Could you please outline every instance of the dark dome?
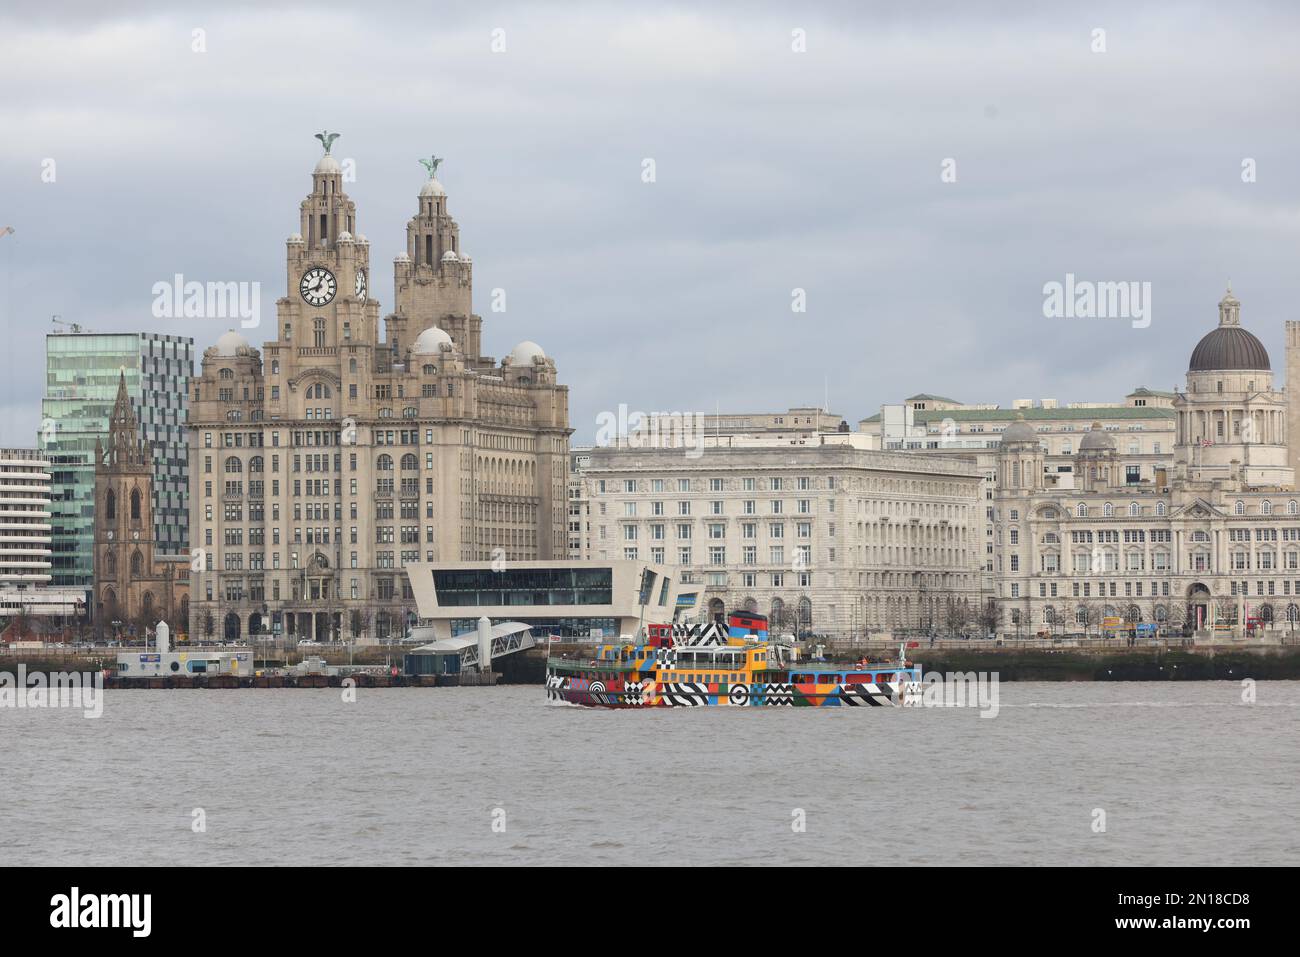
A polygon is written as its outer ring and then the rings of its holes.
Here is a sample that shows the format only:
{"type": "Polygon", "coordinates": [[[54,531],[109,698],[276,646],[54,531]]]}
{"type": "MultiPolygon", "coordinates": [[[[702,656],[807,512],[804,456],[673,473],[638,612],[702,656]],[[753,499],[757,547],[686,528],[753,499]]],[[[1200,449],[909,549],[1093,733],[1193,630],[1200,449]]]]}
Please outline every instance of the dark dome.
{"type": "Polygon", "coordinates": [[[1203,337],[1192,352],[1189,372],[1221,370],[1271,370],[1270,361],[1265,348],[1255,336],[1240,326],[1220,326],[1203,337]]]}

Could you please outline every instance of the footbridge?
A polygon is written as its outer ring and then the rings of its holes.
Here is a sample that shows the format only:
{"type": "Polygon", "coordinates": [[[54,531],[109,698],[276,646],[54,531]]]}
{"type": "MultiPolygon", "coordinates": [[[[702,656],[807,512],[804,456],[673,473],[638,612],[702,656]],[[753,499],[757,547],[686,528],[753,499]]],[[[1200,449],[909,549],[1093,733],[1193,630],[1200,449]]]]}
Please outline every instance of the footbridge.
{"type": "Polygon", "coordinates": [[[538,643],[532,632],[532,626],[518,621],[505,622],[492,625],[484,618],[479,621],[479,630],[447,639],[441,639],[411,649],[407,654],[409,672],[411,656],[430,656],[432,668],[419,668],[422,673],[451,673],[479,670],[490,670],[490,664],[486,669],[480,664],[485,657],[490,661],[535,647],[538,643]],[[449,659],[456,659],[455,665],[449,659]]]}

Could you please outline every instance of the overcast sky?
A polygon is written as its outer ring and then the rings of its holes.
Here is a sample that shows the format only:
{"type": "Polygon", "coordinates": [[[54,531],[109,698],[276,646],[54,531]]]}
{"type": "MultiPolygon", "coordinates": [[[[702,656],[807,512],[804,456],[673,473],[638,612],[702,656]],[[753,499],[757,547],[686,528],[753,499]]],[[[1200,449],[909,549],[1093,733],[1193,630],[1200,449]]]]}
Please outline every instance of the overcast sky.
{"type": "Polygon", "coordinates": [[[1194,342],[1217,322],[1216,304],[1230,278],[1246,325],[1268,346],[1281,385],[1283,320],[1294,319],[1300,232],[1300,14],[1283,5],[1094,5],[1089,12],[1031,4],[830,5],[789,4],[458,5],[315,2],[304,5],[137,3],[6,4],[0,14],[0,229],[0,310],[7,335],[0,366],[0,445],[34,445],[44,378],[44,341],[52,313],[98,331],[154,331],[193,336],[201,353],[230,323],[152,318],[152,285],[177,273],[201,281],[261,281],[264,296],[262,344],[284,285],[284,238],[297,230],[322,128],[343,132],[332,152],[355,162],[358,229],[371,240],[372,294],[392,309],[392,258],[400,252],[424,174],[416,159],[436,152],[464,250],[473,257],[485,352],[500,357],[522,338],[540,342],[569,386],[575,443],[590,441],[604,409],[766,411],[824,403],[853,422],[920,390],[980,403],[1052,396],[1063,402],[1116,400],[1134,387],[1180,386],[1194,342]],[[1043,285],[1065,278],[1152,283],[1152,322],[1044,318],[1043,285]],[[490,289],[506,289],[507,312],[490,312],[490,289]],[[806,289],[807,312],[791,311],[793,289],[806,289]],[[806,31],[806,53],[792,51],[793,30],[806,31]],[[1255,161],[1257,182],[1242,182],[1244,159],[1255,161]],[[655,160],[656,182],[642,182],[644,159],[655,160]],[[956,182],[941,181],[947,158],[956,160],[956,182]],[[203,29],[206,52],[193,53],[194,29],[203,29]],[[55,160],[55,182],[41,181],[45,160],[55,160]],[[504,30],[505,52],[491,51],[495,29],[504,30]]]}

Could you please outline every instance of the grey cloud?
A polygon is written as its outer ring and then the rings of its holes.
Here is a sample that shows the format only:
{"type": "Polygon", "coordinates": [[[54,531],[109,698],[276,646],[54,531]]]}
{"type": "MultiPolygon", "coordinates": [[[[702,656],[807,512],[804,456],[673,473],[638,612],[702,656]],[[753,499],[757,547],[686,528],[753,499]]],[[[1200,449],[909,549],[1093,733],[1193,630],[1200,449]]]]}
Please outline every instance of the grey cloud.
{"type": "Polygon", "coordinates": [[[1294,113],[1300,68],[1292,56],[1298,16],[1281,3],[1231,9],[1100,5],[1083,17],[1030,4],[897,6],[741,4],[628,8],[505,5],[484,14],[475,4],[318,4],[270,10],[252,3],[192,8],[142,4],[128,17],[102,4],[8,6],[0,21],[4,35],[0,219],[19,231],[0,240],[0,305],[10,343],[3,360],[4,444],[31,444],[39,418],[44,336],[52,312],[95,329],[177,331],[210,345],[227,324],[162,322],[149,316],[152,283],[171,276],[262,281],[268,317],[283,286],[283,239],[295,230],[322,126],[344,131],[335,151],[357,160],[359,225],[373,245],[375,295],[392,305],[390,272],[423,174],[414,159],[436,149],[466,250],[474,257],[486,348],[500,356],[523,337],[542,342],[570,386],[576,442],[591,438],[597,411],[614,408],[751,410],[820,402],[828,382],[831,408],[855,420],[920,389],[980,402],[1049,395],[1063,401],[1114,398],[1140,384],[1166,389],[1177,382],[1229,276],[1243,304],[1243,320],[1280,359],[1300,217],[1294,113]],[[1153,326],[1043,319],[1041,286],[1064,275],[1154,283],[1153,326]],[[510,52],[488,54],[488,30],[505,24],[510,52]],[[1241,184],[1238,165],[1246,155],[1259,160],[1259,182],[1241,184]],[[789,53],[791,27],[809,29],[809,53],[789,53]],[[648,155],[658,162],[658,183],[641,184],[638,165],[648,155]],[[1108,53],[1087,52],[1092,27],[1107,28],[1108,53]],[[189,53],[190,29],[208,30],[208,54],[189,53]],[[509,312],[489,312],[488,291],[507,288],[509,312]],[[791,288],[808,290],[808,314],[790,313],[791,288]],[[41,158],[59,161],[57,184],[40,183],[41,158]],[[959,182],[940,184],[939,163],[955,156],[959,182]],[[307,43],[304,21],[323,41],[307,43]]]}

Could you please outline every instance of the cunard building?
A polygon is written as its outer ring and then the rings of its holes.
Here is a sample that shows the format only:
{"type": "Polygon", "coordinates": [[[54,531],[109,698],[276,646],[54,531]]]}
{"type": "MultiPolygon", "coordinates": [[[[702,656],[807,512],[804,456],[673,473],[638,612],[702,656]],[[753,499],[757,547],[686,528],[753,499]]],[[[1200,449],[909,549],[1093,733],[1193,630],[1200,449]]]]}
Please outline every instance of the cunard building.
{"type": "Polygon", "coordinates": [[[370,243],[357,229],[356,204],[344,193],[342,169],[329,152],[330,134],[300,212],[300,227],[287,241],[285,295],[278,300],[275,336],[258,350],[236,332],[228,332],[204,352],[191,403],[191,537],[203,568],[192,575],[190,633],[225,637],[272,632],[292,638],[366,640],[398,635],[416,610],[403,567],[415,561],[552,559],[566,555],[565,490],[568,449],[567,387],[557,383],[556,364],[534,342],[520,342],[500,363],[481,352],[481,318],[472,311],[472,269],[432,161],[394,268],[396,308],[381,319],[380,305],[370,294],[370,243]]]}
{"type": "Polygon", "coordinates": [[[1265,626],[1295,628],[1300,622],[1300,493],[1295,488],[1295,452],[1288,442],[1300,398],[1300,323],[1287,323],[1288,391],[1275,388],[1269,356],[1258,339],[1240,325],[1240,303],[1229,291],[1219,304],[1219,323],[1194,347],[1184,389],[1171,402],[1176,431],[1172,462],[1135,482],[1128,473],[1125,450],[1099,422],[1078,443],[1072,470],[1065,476],[1048,467],[1044,440],[1027,420],[1016,421],[1003,432],[998,450],[994,521],[997,600],[1003,612],[1002,629],[1023,634],[1095,631],[1106,618],[1171,628],[1241,630],[1252,618],[1265,626]]]}

